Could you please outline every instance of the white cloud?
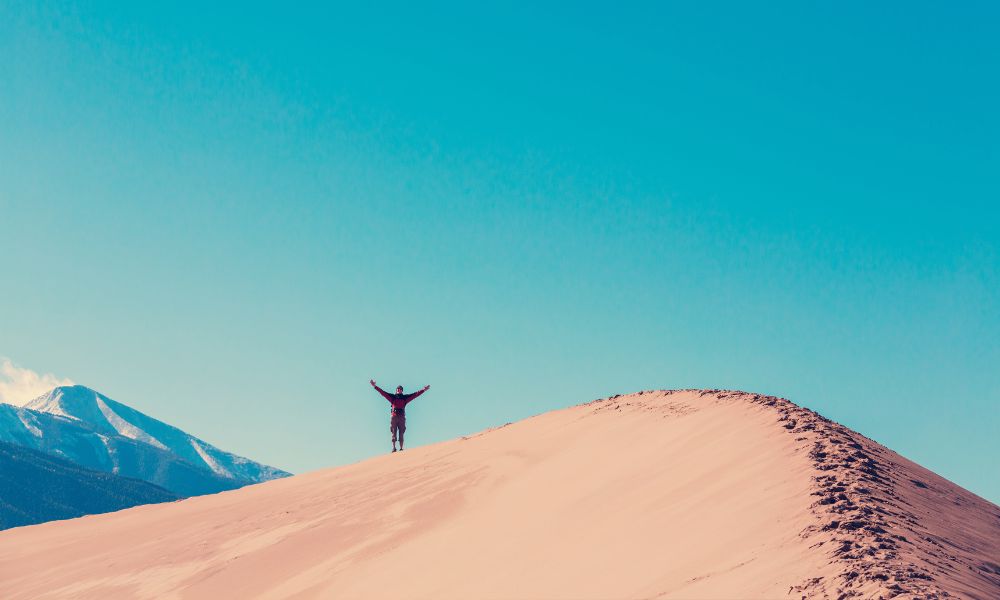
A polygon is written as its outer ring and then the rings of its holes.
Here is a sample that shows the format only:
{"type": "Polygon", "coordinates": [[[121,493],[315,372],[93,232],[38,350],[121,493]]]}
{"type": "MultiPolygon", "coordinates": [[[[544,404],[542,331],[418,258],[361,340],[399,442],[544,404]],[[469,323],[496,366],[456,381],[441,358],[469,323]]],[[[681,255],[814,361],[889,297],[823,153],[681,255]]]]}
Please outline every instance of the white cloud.
{"type": "Polygon", "coordinates": [[[6,358],[0,357],[0,401],[18,406],[20,406],[58,386],[73,385],[73,382],[67,379],[60,379],[51,374],[39,374],[29,369],[20,367],[6,358]]]}

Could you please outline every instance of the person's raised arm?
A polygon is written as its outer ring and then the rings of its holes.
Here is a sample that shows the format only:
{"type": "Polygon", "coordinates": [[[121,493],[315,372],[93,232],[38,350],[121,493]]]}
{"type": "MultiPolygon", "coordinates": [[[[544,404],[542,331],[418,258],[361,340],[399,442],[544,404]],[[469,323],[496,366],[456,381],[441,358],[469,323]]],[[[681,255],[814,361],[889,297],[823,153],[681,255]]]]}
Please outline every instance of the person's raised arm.
{"type": "Polygon", "coordinates": [[[374,389],[380,393],[385,399],[389,400],[391,395],[377,386],[375,380],[371,379],[370,383],[374,389]]]}
{"type": "Polygon", "coordinates": [[[406,400],[408,402],[413,400],[428,390],[430,386],[428,385],[422,389],[412,394],[408,395],[408,396],[406,400]]]}

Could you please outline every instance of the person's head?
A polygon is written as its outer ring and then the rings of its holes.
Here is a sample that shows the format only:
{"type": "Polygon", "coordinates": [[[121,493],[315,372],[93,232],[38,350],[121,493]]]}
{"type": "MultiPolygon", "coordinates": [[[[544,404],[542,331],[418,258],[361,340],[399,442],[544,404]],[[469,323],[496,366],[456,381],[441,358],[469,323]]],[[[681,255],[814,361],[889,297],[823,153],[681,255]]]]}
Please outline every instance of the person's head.
{"type": "Polygon", "coordinates": [[[403,393],[403,386],[397,386],[396,391],[396,393],[401,394],[403,393]]]}

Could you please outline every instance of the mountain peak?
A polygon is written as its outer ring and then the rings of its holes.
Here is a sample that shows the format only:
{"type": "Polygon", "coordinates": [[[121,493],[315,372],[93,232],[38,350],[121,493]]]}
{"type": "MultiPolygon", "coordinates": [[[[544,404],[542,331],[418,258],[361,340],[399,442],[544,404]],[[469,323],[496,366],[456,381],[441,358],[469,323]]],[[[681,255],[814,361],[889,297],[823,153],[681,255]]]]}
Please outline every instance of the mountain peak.
{"type": "Polygon", "coordinates": [[[99,404],[99,395],[96,391],[81,385],[59,386],[27,403],[24,408],[55,414],[69,418],[94,423],[99,423],[104,420],[101,416],[99,404]]]}
{"type": "MultiPolygon", "coordinates": [[[[28,403],[26,408],[57,415],[85,423],[91,428],[104,435],[119,435],[163,449],[167,449],[165,445],[155,437],[122,417],[123,413],[135,413],[151,421],[155,420],[109,398],[92,389],[82,385],[58,387],[28,403]]],[[[166,428],[171,426],[155,421],[166,428]]]]}
{"type": "Polygon", "coordinates": [[[198,468],[209,471],[216,476],[233,480],[236,486],[287,476],[287,472],[226,452],[177,428],[114,400],[95,390],[82,385],[57,387],[28,403],[24,408],[69,419],[103,436],[128,439],[169,453],[198,468]]]}

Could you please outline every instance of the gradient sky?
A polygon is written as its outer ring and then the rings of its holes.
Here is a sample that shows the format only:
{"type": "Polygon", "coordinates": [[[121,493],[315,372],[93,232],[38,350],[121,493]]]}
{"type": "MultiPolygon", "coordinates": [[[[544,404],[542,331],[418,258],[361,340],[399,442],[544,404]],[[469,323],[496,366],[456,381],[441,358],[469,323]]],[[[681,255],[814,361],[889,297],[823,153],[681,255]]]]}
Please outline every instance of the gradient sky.
{"type": "Polygon", "coordinates": [[[408,413],[411,445],[427,444],[598,397],[653,388],[734,388],[780,395],[846,424],[997,503],[1000,497],[1000,102],[1000,10],[995,3],[691,3],[520,5],[398,3],[363,8],[281,3],[90,3],[3,2],[0,13],[0,353],[22,366],[82,383],[228,449],[297,472],[349,462],[389,449],[387,405],[366,383],[433,387],[408,413]]]}

